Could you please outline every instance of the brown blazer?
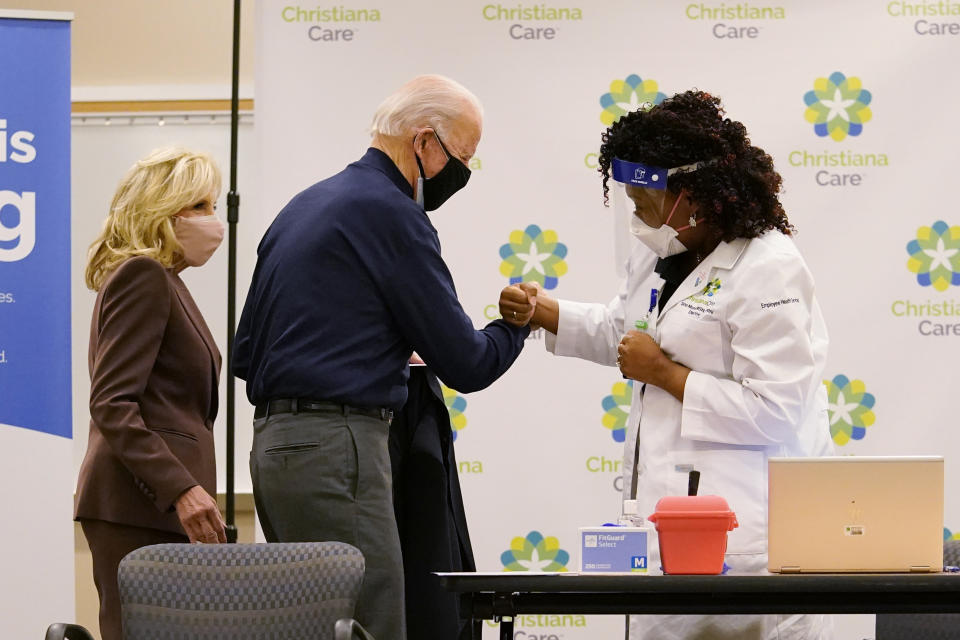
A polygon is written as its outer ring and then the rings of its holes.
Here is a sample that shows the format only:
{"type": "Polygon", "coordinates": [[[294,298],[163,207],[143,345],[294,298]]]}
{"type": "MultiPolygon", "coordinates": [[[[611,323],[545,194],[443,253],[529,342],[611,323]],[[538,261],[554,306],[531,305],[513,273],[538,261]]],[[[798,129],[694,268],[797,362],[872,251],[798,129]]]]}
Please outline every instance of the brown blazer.
{"type": "Polygon", "coordinates": [[[133,257],[118,266],[102,286],[94,306],[89,345],[90,407],[91,420],[88,448],[80,470],[75,505],[75,517],[184,533],[173,505],[182,492],[197,484],[216,496],[216,469],[212,429],[218,409],[218,384],[221,356],[202,316],[181,278],[149,257],[133,257]]]}

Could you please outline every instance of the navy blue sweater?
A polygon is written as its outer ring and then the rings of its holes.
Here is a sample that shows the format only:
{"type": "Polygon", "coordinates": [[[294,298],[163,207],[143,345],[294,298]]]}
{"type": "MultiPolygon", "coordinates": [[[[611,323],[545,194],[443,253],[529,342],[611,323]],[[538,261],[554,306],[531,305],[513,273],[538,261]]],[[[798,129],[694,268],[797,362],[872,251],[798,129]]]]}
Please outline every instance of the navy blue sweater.
{"type": "Polygon", "coordinates": [[[236,334],[233,373],[247,381],[247,396],[254,405],[280,397],[335,401],[362,407],[400,408],[406,400],[409,356],[414,349],[446,385],[465,393],[485,388],[502,375],[518,356],[529,331],[497,320],[476,331],[458,300],[451,275],[442,258],[437,232],[420,206],[412,198],[412,188],[388,156],[372,147],[359,161],[296,195],[277,216],[258,246],[258,260],[236,334]]]}

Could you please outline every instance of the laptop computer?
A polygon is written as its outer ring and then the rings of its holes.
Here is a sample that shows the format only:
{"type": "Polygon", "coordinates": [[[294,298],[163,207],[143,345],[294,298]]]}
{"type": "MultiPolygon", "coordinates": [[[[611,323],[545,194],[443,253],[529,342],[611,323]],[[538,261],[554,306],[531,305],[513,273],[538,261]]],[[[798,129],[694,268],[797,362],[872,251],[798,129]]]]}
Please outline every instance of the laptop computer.
{"type": "Polygon", "coordinates": [[[943,457],[937,456],[881,457],[851,457],[770,458],[768,472],[768,570],[775,573],[860,572],[937,572],[942,570],[944,481],[943,457]]]}

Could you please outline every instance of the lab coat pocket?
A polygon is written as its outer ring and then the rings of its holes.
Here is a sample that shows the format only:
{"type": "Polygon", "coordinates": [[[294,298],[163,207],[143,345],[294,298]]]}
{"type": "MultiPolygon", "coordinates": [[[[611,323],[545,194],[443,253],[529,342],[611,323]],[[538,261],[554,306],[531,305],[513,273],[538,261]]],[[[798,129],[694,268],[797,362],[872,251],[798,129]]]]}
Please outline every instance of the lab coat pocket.
{"type": "Polygon", "coordinates": [[[698,449],[687,451],[674,451],[668,456],[673,474],[671,489],[677,495],[686,495],[689,471],[696,470],[700,472],[699,495],[715,495],[723,497],[736,515],[739,527],[729,533],[727,554],[743,554],[766,553],[766,514],[767,496],[766,455],[762,451],[738,449],[698,449]]]}
{"type": "Polygon", "coordinates": [[[674,308],[659,321],[658,328],[661,348],[667,356],[676,362],[693,370],[714,375],[723,375],[725,370],[723,359],[721,323],[716,317],[704,311],[697,315],[684,302],[674,308]]]}

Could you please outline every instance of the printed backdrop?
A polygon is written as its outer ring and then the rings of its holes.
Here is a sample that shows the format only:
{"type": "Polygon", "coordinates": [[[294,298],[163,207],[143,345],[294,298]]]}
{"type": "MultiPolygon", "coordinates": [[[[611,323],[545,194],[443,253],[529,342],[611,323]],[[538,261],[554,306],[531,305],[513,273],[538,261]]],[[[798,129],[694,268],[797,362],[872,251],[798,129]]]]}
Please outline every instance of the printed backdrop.
{"type": "Polygon", "coordinates": [[[4,517],[3,562],[0,578],[4,601],[0,618],[0,638],[39,637],[52,621],[74,619],[72,491],[75,479],[69,464],[72,445],[70,348],[71,316],[70,267],[70,14],[0,10],[0,269],[0,512],[4,517]]]}
{"type": "MultiPolygon", "coordinates": [[[[626,236],[604,204],[595,160],[602,130],[627,110],[694,87],[722,96],[730,117],[746,123],[754,143],[771,153],[785,181],[783,200],[817,284],[832,341],[825,379],[831,403],[831,433],[841,455],[946,454],[945,536],[960,535],[960,479],[958,475],[954,364],[960,344],[960,212],[948,190],[957,168],[960,121],[954,114],[958,90],[952,81],[960,29],[960,2],[794,0],[774,4],[621,0],[569,3],[396,0],[345,0],[331,4],[261,0],[258,18],[257,103],[261,204],[244,239],[251,254],[260,233],[293,194],[363,155],[371,113],[383,98],[417,73],[437,72],[455,78],[476,93],[485,106],[484,132],[467,189],[432,215],[465,309],[479,327],[497,316],[498,290],[517,279],[538,280],[553,296],[604,303],[614,297],[618,281],[616,239],[626,236]]],[[[614,520],[619,512],[621,453],[631,391],[615,369],[550,356],[535,333],[514,367],[487,391],[466,395],[447,391],[477,567],[485,571],[577,570],[577,527],[614,520]]],[[[622,619],[572,616],[525,616],[519,620],[517,638],[622,638],[622,619]]]]}

